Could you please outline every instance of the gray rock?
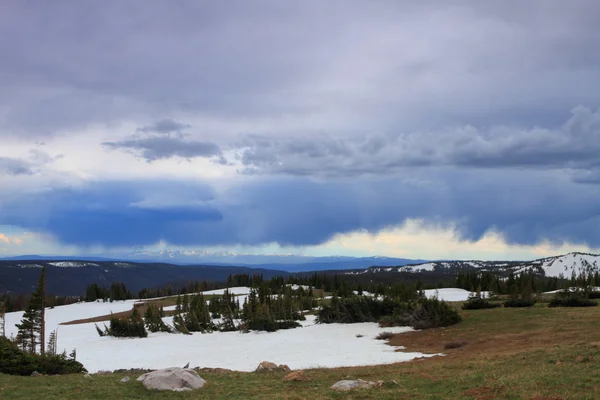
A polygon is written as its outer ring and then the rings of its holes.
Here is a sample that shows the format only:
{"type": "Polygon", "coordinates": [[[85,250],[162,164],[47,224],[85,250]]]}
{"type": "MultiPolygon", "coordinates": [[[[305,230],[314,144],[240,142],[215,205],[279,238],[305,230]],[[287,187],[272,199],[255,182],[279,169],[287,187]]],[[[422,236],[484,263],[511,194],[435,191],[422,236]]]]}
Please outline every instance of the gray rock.
{"type": "Polygon", "coordinates": [[[120,382],[125,383],[130,381],[130,377],[129,376],[125,376],[127,377],[122,378],[120,382]]]}
{"type": "Polygon", "coordinates": [[[330,388],[337,391],[348,391],[356,389],[369,388],[373,388],[382,386],[384,382],[380,381],[375,382],[358,379],[359,380],[342,380],[337,382],[330,388]]]}
{"type": "Polygon", "coordinates": [[[31,375],[29,376],[35,377],[42,376],[42,374],[36,371],[33,371],[31,375]]]}
{"type": "Polygon", "coordinates": [[[90,374],[88,373],[87,372],[84,376],[84,378],[89,379],[91,379],[92,378],[90,374]]]}
{"type": "Polygon", "coordinates": [[[147,389],[159,390],[184,391],[199,389],[203,387],[206,383],[206,381],[200,377],[196,371],[190,369],[174,368],[169,368],[155,371],[144,374],[137,378],[137,381],[141,381],[147,389]]]}

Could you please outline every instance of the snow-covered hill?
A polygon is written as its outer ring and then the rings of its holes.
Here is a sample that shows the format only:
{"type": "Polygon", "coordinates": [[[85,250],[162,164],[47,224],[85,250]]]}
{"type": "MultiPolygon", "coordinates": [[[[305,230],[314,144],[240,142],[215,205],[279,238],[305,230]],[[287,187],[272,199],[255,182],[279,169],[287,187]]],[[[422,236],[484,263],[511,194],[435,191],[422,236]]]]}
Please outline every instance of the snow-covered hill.
{"type": "Polygon", "coordinates": [[[573,272],[577,275],[583,272],[587,274],[593,274],[600,271],[600,255],[584,253],[574,252],[564,255],[545,258],[529,261],[475,261],[477,260],[465,261],[460,260],[454,261],[443,261],[431,262],[394,267],[373,267],[360,271],[355,271],[347,272],[347,274],[360,274],[406,272],[412,273],[427,272],[453,273],[463,270],[474,270],[491,271],[503,273],[507,273],[511,272],[516,273],[531,271],[549,277],[559,277],[570,278],[573,272]]]}

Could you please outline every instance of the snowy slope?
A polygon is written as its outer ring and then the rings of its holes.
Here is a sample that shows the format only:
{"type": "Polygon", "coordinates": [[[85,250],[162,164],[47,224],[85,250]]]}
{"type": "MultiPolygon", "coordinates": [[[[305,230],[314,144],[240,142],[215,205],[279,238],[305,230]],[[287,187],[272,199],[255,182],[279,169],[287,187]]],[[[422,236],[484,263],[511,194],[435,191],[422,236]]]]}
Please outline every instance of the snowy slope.
{"type": "Polygon", "coordinates": [[[519,272],[529,270],[534,270],[543,271],[546,276],[557,277],[562,274],[566,278],[570,278],[572,273],[578,274],[585,272],[586,274],[598,272],[600,268],[600,255],[595,255],[583,253],[570,253],[565,255],[556,257],[551,257],[533,261],[529,265],[525,265],[515,272],[519,272]]]}
{"type": "Polygon", "coordinates": [[[544,275],[548,277],[557,277],[562,276],[566,278],[570,278],[572,273],[579,274],[583,272],[587,274],[600,272],[600,255],[573,252],[569,254],[530,261],[475,261],[477,260],[465,261],[460,260],[454,261],[443,261],[395,267],[372,267],[364,270],[347,272],[347,274],[354,275],[380,273],[406,272],[411,273],[424,272],[455,273],[462,270],[471,270],[476,269],[484,271],[491,271],[508,274],[510,272],[517,273],[530,271],[544,275]]]}
{"type": "MultiPolygon", "coordinates": [[[[261,361],[267,360],[280,364],[286,364],[294,369],[384,364],[405,361],[427,355],[411,352],[400,352],[375,338],[382,330],[400,333],[412,330],[406,327],[380,328],[374,323],[348,324],[314,324],[314,316],[309,316],[301,328],[277,331],[272,333],[256,332],[245,334],[235,332],[185,335],[162,333],[149,333],[149,337],[127,339],[98,336],[93,323],[74,325],[61,325],[58,329],[58,347],[60,351],[77,349],[77,358],[91,372],[129,368],[161,368],[173,366],[182,366],[188,362],[193,366],[226,368],[243,371],[253,371],[261,361]]],[[[66,321],[130,309],[134,301],[111,303],[81,303],[48,310],[48,331],[55,329],[59,321],[66,321]]],[[[7,318],[7,335],[16,334],[15,323],[19,322],[23,313],[8,313],[7,318]]]]}

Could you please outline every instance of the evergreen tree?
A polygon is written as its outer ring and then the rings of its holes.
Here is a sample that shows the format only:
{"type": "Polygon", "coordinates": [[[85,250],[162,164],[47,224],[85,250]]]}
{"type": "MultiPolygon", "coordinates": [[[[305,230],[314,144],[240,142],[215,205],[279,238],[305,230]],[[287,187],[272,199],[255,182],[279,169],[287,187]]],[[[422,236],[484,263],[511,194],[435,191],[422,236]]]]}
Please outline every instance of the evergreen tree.
{"type": "Polygon", "coordinates": [[[44,300],[45,296],[45,276],[46,268],[43,267],[37,287],[30,299],[27,308],[24,313],[20,324],[15,325],[18,329],[17,340],[22,349],[31,353],[35,353],[38,345],[40,346],[40,354],[45,355],[45,304],[44,300]]]}
{"type": "Polygon", "coordinates": [[[57,331],[55,330],[50,333],[48,342],[47,347],[47,354],[53,356],[57,355],[57,331]]]}

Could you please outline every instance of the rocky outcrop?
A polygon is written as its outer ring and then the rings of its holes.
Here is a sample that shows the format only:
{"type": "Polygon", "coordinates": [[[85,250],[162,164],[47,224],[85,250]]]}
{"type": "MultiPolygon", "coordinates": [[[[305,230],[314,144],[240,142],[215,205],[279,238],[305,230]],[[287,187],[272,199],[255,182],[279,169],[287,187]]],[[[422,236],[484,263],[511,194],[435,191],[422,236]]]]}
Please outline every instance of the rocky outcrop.
{"type": "Polygon", "coordinates": [[[193,390],[202,388],[206,383],[206,381],[200,377],[196,371],[190,369],[176,368],[168,368],[151,372],[144,374],[137,378],[137,381],[141,381],[147,389],[156,390],[183,391],[193,390]]]}
{"type": "Polygon", "coordinates": [[[359,380],[342,380],[337,382],[330,388],[337,391],[348,391],[358,389],[367,389],[379,387],[383,386],[383,381],[379,381],[375,382],[358,379],[359,380]]]}

